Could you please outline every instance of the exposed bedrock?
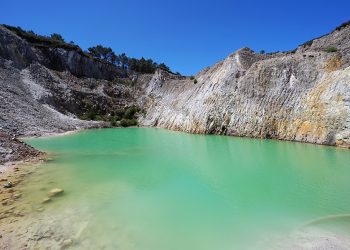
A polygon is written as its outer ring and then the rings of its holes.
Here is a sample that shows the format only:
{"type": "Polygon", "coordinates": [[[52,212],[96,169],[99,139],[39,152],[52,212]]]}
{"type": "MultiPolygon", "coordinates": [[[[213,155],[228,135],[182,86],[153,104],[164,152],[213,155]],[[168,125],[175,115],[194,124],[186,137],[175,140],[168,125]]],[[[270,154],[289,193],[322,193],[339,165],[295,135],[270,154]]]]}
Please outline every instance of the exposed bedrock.
{"type": "Polygon", "coordinates": [[[340,30],[336,30],[330,34],[303,45],[296,50],[291,52],[262,55],[245,48],[232,54],[224,60],[204,70],[195,76],[195,80],[188,78],[180,78],[162,71],[156,73],[146,89],[146,104],[148,112],[142,120],[143,125],[154,126],[194,133],[220,134],[289,140],[350,147],[350,27],[348,26],[340,30]]]}
{"type": "Polygon", "coordinates": [[[108,117],[118,109],[135,105],[141,107],[146,113],[139,119],[140,125],[153,126],[194,133],[231,135],[290,140],[349,147],[350,143],[350,25],[345,25],[322,37],[305,43],[293,51],[267,54],[258,54],[247,48],[240,49],[212,67],[208,67],[192,78],[172,74],[159,69],[153,76],[124,71],[117,67],[91,58],[79,50],[35,44],[23,39],[1,25],[0,28],[0,131],[16,135],[37,135],[83,128],[108,125],[108,123],[79,120],[83,115],[94,113],[108,117]]]}

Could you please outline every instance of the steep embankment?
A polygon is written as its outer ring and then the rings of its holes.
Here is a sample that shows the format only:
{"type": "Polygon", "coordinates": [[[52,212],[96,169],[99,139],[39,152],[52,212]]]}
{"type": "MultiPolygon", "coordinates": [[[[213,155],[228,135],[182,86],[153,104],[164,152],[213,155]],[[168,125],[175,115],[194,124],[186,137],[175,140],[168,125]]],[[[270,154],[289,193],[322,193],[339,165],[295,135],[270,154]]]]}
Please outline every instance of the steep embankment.
{"type": "Polygon", "coordinates": [[[181,78],[159,71],[155,74],[146,91],[147,96],[146,105],[148,111],[141,124],[195,133],[220,134],[301,141],[322,144],[350,146],[350,25],[338,29],[327,35],[304,44],[295,51],[265,55],[257,54],[246,48],[240,50],[232,54],[224,60],[211,67],[204,70],[194,77],[197,81],[186,78],[181,78]]]}
{"type": "MultiPolygon", "coordinates": [[[[15,32],[0,25],[0,132],[13,135],[39,135],[92,127],[109,126],[108,122],[86,120],[97,118],[113,121],[124,112],[126,107],[139,106],[146,111],[145,116],[139,119],[142,125],[160,127],[194,133],[208,133],[292,140],[350,147],[350,26],[345,24],[326,36],[307,42],[294,51],[262,55],[245,48],[237,51],[222,61],[196,75],[195,80],[159,70],[153,76],[128,72],[108,63],[94,59],[82,52],[78,46],[65,43],[59,43],[27,34],[28,37],[21,37],[15,32]],[[84,121],[78,118],[89,118],[84,121]]],[[[0,150],[2,159],[14,157],[15,151],[7,147],[5,140],[0,140],[0,150]]]]}
{"type": "MultiPolygon", "coordinates": [[[[10,135],[38,135],[63,132],[83,128],[110,126],[109,122],[87,120],[102,117],[108,120],[111,113],[117,110],[123,110],[130,106],[137,105],[137,100],[140,90],[131,84],[136,79],[149,81],[149,77],[124,71],[113,65],[91,58],[69,44],[64,48],[47,44],[32,43],[20,37],[13,32],[0,25],[0,132],[10,135]],[[78,117],[88,118],[83,121],[78,117]]],[[[13,149],[4,136],[0,140],[0,160],[16,158],[21,160],[21,156],[13,149]]]]}

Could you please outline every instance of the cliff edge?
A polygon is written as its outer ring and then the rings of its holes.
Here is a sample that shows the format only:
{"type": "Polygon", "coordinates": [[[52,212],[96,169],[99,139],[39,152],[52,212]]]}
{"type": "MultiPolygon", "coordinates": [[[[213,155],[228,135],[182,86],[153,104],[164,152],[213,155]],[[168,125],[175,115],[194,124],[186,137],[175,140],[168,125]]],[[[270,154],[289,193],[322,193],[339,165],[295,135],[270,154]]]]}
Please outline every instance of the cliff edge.
{"type": "Polygon", "coordinates": [[[148,112],[142,120],[142,125],[153,126],[193,133],[212,134],[218,134],[264,138],[271,138],[349,147],[350,143],[350,25],[342,25],[329,34],[301,45],[296,50],[282,53],[258,54],[247,48],[239,50],[213,66],[202,71],[193,78],[179,78],[162,71],[158,71],[150,82],[146,92],[146,104],[148,112]]]}

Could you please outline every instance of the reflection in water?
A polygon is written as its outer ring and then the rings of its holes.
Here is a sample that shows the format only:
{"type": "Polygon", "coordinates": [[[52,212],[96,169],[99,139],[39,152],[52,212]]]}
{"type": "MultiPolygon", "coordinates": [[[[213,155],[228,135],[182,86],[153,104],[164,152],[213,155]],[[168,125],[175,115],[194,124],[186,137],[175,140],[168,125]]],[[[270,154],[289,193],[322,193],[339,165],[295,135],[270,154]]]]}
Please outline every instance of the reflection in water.
{"type": "Polygon", "coordinates": [[[68,232],[77,243],[73,247],[83,249],[114,248],[146,250],[151,249],[248,249],[258,244],[262,239],[283,236],[296,229],[308,221],[328,215],[350,213],[350,181],[350,170],[347,165],[350,159],[350,154],[345,150],[307,144],[220,136],[193,135],[156,129],[113,129],[93,130],[65,136],[30,139],[29,143],[38,148],[55,154],[54,160],[41,165],[37,174],[30,179],[24,187],[26,204],[35,208],[44,206],[45,210],[36,215],[41,218],[37,224],[49,223],[63,234],[68,232]],[[40,203],[50,189],[58,186],[65,190],[64,196],[56,198],[50,203],[44,205],[40,203]]]}

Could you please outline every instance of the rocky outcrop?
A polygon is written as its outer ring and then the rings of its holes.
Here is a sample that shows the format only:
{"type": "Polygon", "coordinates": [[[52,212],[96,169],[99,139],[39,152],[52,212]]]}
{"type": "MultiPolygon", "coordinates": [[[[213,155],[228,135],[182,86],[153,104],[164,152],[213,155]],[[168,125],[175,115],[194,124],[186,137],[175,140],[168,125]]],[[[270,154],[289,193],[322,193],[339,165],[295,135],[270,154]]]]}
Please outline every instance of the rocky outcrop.
{"type": "Polygon", "coordinates": [[[20,37],[10,30],[0,24],[0,57],[12,61],[13,65],[19,69],[23,69],[34,63],[40,64],[50,69],[63,72],[64,71],[68,71],[73,75],[79,77],[85,77],[98,79],[111,80],[122,77],[127,77],[126,72],[117,67],[108,63],[91,58],[83,53],[81,50],[73,49],[67,49],[51,46],[44,44],[31,43],[20,37]]]}
{"type": "MultiPolygon", "coordinates": [[[[112,126],[108,121],[110,114],[117,110],[122,110],[132,106],[137,106],[137,98],[141,93],[135,82],[149,81],[149,77],[126,71],[110,64],[95,60],[85,55],[79,50],[71,50],[58,47],[46,46],[31,43],[18,36],[13,32],[0,25],[0,133],[13,136],[23,135],[28,136],[57,133],[84,128],[112,126]],[[108,122],[98,121],[89,121],[98,115],[108,122]]],[[[0,163],[14,159],[20,160],[22,154],[16,156],[14,144],[2,143],[0,147],[0,163]]]]}
{"type": "Polygon", "coordinates": [[[12,162],[22,160],[30,159],[33,157],[37,157],[41,155],[41,153],[33,148],[16,139],[14,136],[11,136],[3,132],[0,132],[0,165],[5,163],[6,162],[10,161],[12,162]]]}
{"type": "Polygon", "coordinates": [[[188,78],[182,78],[160,71],[156,73],[146,89],[146,99],[147,113],[141,124],[148,126],[154,126],[194,133],[215,134],[220,134],[299,141],[331,145],[350,146],[350,26],[346,26],[318,39],[301,46],[295,51],[265,55],[257,54],[246,48],[237,51],[212,67],[206,69],[195,76],[195,81],[188,78]]]}
{"type": "Polygon", "coordinates": [[[343,25],[329,34],[305,43],[293,51],[280,53],[258,54],[247,48],[240,49],[222,61],[202,71],[193,79],[159,70],[152,76],[126,72],[115,66],[91,58],[72,45],[63,47],[35,43],[22,38],[3,26],[0,27],[0,131],[18,135],[38,135],[84,128],[109,125],[106,123],[79,120],[78,118],[91,111],[108,118],[118,109],[134,105],[140,106],[147,112],[140,119],[141,125],[154,126],[194,133],[219,134],[299,141],[331,145],[350,147],[350,25],[343,25]]]}
{"type": "Polygon", "coordinates": [[[16,135],[38,135],[63,132],[83,128],[109,126],[109,123],[81,120],[77,118],[89,114],[94,117],[98,115],[106,117],[116,110],[131,106],[137,105],[137,97],[141,92],[133,85],[136,79],[143,79],[147,81],[147,77],[139,77],[135,74],[131,74],[113,65],[90,58],[74,46],[68,46],[64,48],[43,44],[39,44],[28,41],[20,37],[14,32],[0,25],[0,131],[16,135]]]}

